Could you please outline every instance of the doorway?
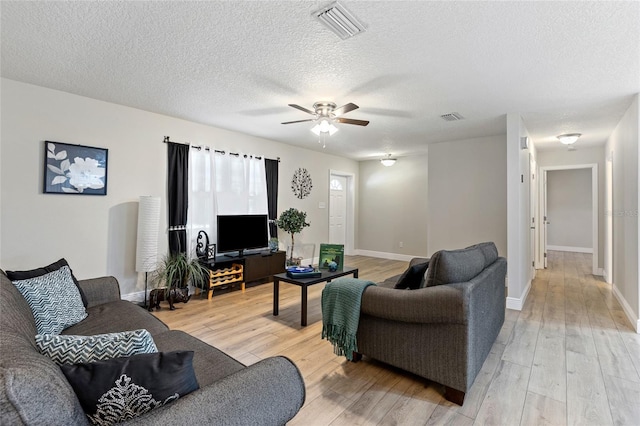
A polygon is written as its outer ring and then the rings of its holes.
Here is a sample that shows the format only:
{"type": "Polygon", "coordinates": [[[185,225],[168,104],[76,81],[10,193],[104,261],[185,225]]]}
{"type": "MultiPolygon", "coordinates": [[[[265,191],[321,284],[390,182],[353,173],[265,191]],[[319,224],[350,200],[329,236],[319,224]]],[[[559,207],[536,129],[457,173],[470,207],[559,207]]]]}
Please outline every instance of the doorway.
{"type": "Polygon", "coordinates": [[[352,254],[354,245],[354,193],[353,185],[354,175],[350,173],[335,171],[330,171],[329,178],[329,243],[334,244],[343,244],[345,248],[345,254],[352,254]]]}
{"type": "Polygon", "coordinates": [[[562,226],[562,223],[551,223],[549,208],[550,206],[548,180],[549,182],[549,172],[558,171],[566,171],[582,169],[589,169],[590,173],[591,203],[590,226],[592,258],[592,274],[599,275],[598,261],[599,257],[598,226],[598,169],[597,164],[586,164],[584,165],[558,166],[546,166],[540,168],[541,179],[539,180],[540,184],[540,223],[539,236],[541,243],[538,250],[538,258],[543,259],[544,267],[547,268],[547,252],[550,247],[558,249],[566,249],[572,251],[582,251],[573,247],[559,246],[552,240],[550,243],[549,236],[549,232],[552,226],[562,226]]]}

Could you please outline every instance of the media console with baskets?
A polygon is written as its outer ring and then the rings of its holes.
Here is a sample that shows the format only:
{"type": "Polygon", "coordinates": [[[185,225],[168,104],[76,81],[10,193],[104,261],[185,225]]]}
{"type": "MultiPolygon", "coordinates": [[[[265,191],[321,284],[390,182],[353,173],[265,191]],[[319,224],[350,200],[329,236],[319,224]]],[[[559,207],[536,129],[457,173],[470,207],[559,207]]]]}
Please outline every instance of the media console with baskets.
{"type": "Polygon", "coordinates": [[[266,279],[271,279],[273,275],[285,272],[285,262],[286,254],[283,250],[274,252],[265,252],[232,257],[228,257],[223,255],[219,255],[210,260],[203,260],[206,264],[210,271],[210,277],[208,293],[208,299],[212,297],[214,288],[218,286],[227,285],[240,284],[243,292],[245,289],[245,283],[258,281],[266,279]]]}

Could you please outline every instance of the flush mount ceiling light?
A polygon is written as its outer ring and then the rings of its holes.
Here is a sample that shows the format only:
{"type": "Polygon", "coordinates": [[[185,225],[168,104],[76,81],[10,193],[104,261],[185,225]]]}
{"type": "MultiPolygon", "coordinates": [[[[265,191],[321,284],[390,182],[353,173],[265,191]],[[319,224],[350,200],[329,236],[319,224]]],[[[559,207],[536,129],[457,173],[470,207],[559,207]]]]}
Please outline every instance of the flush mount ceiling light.
{"type": "Polygon", "coordinates": [[[386,157],[380,160],[381,164],[386,167],[389,167],[395,164],[397,160],[396,158],[392,158],[390,153],[386,157]]]}
{"type": "Polygon", "coordinates": [[[322,23],[342,39],[345,40],[358,34],[365,31],[364,25],[349,11],[341,4],[336,1],[316,11],[312,15],[314,16],[322,23]]]}
{"type": "Polygon", "coordinates": [[[580,133],[571,133],[567,134],[563,134],[556,137],[562,144],[569,145],[574,144],[578,139],[581,135],[580,133]]]}

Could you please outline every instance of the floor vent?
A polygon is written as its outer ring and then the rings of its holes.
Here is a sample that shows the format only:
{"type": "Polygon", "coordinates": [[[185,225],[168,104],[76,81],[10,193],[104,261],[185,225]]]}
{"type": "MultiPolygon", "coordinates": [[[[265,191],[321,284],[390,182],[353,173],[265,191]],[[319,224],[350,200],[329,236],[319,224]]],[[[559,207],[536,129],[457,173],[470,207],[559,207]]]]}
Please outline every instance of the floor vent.
{"type": "Polygon", "coordinates": [[[350,12],[341,4],[336,1],[328,5],[313,13],[314,16],[343,40],[347,39],[365,31],[364,25],[350,12]]]}
{"type": "Polygon", "coordinates": [[[443,120],[448,121],[456,121],[464,119],[464,117],[458,113],[457,112],[454,112],[450,113],[444,114],[440,116],[443,120]]]}

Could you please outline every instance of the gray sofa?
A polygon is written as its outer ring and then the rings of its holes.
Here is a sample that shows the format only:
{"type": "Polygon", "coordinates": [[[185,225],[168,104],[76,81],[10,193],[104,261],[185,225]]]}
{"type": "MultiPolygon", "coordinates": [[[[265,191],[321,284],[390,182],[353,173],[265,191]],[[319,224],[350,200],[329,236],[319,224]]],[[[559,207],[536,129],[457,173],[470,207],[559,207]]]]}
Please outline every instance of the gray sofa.
{"type": "MultiPolygon", "coordinates": [[[[164,424],[269,425],[282,425],[294,417],[304,403],[305,387],[299,370],[288,358],[272,357],[247,367],[215,348],[181,331],[172,331],[162,322],[142,308],[130,302],[121,300],[118,282],[112,277],[78,281],[88,303],[88,317],[79,323],[64,330],[62,334],[89,335],[145,328],[151,333],[159,351],[194,350],[193,366],[200,389],[171,403],[131,420],[127,424],[160,425],[164,424]]],[[[87,425],[88,421],[73,390],[58,366],[50,359],[40,354],[34,341],[36,330],[34,319],[26,301],[4,273],[0,271],[0,425],[87,425]]]]}
{"type": "Polygon", "coordinates": [[[422,288],[412,290],[402,290],[393,288],[400,276],[393,277],[378,285],[368,287],[362,295],[361,313],[357,336],[358,353],[356,359],[363,354],[441,384],[445,386],[445,398],[462,406],[465,393],[470,389],[490,350],[504,322],[506,260],[498,255],[494,243],[483,243],[465,249],[436,252],[430,259],[418,258],[411,260],[410,266],[429,261],[422,288]]]}

